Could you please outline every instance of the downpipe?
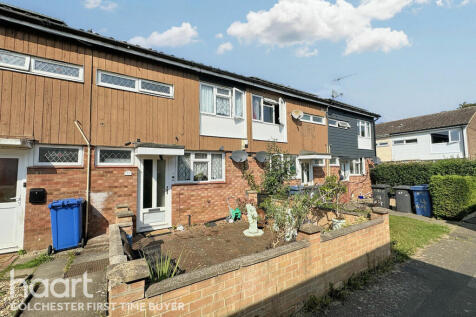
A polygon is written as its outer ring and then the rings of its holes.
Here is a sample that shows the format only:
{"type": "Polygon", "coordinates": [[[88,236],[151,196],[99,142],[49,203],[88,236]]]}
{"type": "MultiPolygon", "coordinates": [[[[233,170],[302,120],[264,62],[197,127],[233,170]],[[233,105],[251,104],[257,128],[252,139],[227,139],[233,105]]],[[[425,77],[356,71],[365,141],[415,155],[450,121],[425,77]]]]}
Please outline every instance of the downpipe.
{"type": "Polygon", "coordinates": [[[85,235],[84,233],[85,240],[87,240],[88,232],[88,224],[89,220],[88,216],[89,212],[90,196],[90,165],[91,159],[90,155],[91,151],[91,146],[89,141],[86,137],[81,126],[81,123],[77,120],[74,121],[74,122],[79,131],[87,145],[88,148],[87,153],[88,160],[87,161],[87,174],[86,195],[86,210],[85,231],[85,235]]]}

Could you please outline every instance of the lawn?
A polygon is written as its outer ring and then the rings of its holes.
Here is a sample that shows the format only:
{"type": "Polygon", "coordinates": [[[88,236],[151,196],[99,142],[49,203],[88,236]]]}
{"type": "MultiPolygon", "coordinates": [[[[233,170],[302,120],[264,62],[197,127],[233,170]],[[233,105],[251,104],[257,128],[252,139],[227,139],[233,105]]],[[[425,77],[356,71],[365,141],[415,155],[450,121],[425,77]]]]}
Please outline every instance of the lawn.
{"type": "Polygon", "coordinates": [[[443,235],[449,233],[450,229],[444,225],[436,224],[401,216],[396,216],[390,215],[390,234],[392,245],[392,250],[395,254],[396,260],[401,261],[406,259],[415,253],[420,248],[424,247],[432,241],[439,238],[443,235]]]}

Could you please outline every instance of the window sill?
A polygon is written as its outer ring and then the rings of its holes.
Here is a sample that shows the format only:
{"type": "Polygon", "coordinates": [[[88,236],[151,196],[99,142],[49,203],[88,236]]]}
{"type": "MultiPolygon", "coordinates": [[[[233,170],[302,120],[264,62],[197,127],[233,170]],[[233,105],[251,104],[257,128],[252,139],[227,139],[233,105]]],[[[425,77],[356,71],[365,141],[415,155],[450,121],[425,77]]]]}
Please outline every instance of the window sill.
{"type": "Polygon", "coordinates": [[[262,124],[275,126],[279,126],[282,124],[277,123],[273,123],[265,122],[254,119],[252,119],[253,123],[257,123],[262,124]]]}
{"type": "Polygon", "coordinates": [[[67,165],[34,165],[27,168],[34,169],[82,169],[85,167],[82,165],[71,166],[67,165]]]}

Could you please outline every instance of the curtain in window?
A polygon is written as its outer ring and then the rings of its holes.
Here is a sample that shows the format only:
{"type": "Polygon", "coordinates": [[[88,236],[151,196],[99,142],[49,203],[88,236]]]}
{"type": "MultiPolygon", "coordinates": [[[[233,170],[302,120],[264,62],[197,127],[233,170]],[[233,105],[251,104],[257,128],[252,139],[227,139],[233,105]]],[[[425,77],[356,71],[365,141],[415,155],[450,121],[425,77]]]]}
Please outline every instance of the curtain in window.
{"type": "Polygon", "coordinates": [[[200,100],[200,110],[201,112],[210,113],[214,113],[214,98],[213,87],[204,85],[201,85],[200,100]]]}
{"type": "Polygon", "coordinates": [[[211,161],[211,179],[214,180],[218,179],[222,179],[222,155],[220,154],[212,154],[211,161]]]}
{"type": "Polygon", "coordinates": [[[178,156],[177,176],[178,180],[179,181],[186,181],[190,180],[191,173],[190,158],[190,154],[186,154],[183,156],[178,156]]]}
{"type": "Polygon", "coordinates": [[[230,116],[230,100],[229,98],[217,96],[216,101],[216,114],[219,115],[230,116]]]}
{"type": "Polygon", "coordinates": [[[207,181],[208,179],[208,162],[201,162],[197,161],[193,163],[194,182],[195,181],[207,181]]]}
{"type": "Polygon", "coordinates": [[[234,99],[235,105],[235,116],[241,118],[243,117],[243,93],[239,91],[235,90],[235,101],[234,99]]]}
{"type": "Polygon", "coordinates": [[[253,96],[253,115],[253,119],[257,120],[261,120],[261,98],[259,97],[253,96]]]}

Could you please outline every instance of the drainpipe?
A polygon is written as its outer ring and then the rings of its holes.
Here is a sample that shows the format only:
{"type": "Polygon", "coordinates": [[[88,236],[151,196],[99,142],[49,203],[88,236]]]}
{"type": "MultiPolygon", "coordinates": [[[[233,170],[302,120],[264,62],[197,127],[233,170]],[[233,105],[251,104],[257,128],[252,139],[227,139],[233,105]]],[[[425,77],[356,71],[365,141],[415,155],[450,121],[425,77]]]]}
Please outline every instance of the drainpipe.
{"type": "Polygon", "coordinates": [[[87,155],[88,159],[87,164],[87,174],[86,195],[86,210],[85,231],[85,239],[87,239],[88,229],[88,217],[89,211],[90,189],[90,163],[91,159],[90,156],[91,146],[89,141],[86,137],[81,126],[80,122],[77,120],[74,121],[75,124],[82,136],[87,145],[88,149],[87,155]]]}

